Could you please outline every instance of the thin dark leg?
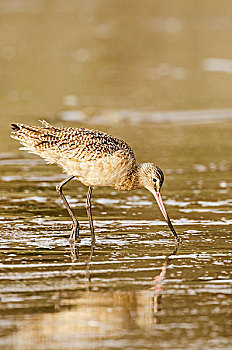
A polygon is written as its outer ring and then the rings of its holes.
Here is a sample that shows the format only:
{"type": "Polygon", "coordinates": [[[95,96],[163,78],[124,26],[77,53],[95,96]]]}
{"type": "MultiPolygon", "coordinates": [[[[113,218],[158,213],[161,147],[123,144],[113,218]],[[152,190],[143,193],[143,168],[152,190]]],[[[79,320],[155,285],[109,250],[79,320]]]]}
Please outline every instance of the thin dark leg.
{"type": "Polygon", "coordinates": [[[75,178],[75,176],[71,176],[69,177],[56,186],[56,189],[60,196],[69,214],[72,219],[73,223],[72,230],[70,237],[70,239],[76,241],[78,237],[78,241],[79,239],[79,223],[73,213],[63,193],[62,192],[62,187],[71,180],[75,178]]]}
{"type": "Polygon", "coordinates": [[[87,198],[86,204],[86,208],[88,216],[90,226],[92,241],[93,245],[95,242],[95,238],[93,222],[92,218],[91,205],[91,201],[92,187],[89,187],[87,198]]]}

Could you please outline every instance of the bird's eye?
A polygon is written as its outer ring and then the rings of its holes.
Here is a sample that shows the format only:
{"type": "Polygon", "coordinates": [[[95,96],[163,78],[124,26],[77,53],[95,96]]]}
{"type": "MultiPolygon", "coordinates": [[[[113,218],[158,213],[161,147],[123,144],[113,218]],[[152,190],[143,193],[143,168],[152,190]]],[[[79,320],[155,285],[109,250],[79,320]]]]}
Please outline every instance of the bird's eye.
{"type": "Polygon", "coordinates": [[[157,181],[157,179],[155,178],[153,178],[153,182],[156,183],[157,181]]]}

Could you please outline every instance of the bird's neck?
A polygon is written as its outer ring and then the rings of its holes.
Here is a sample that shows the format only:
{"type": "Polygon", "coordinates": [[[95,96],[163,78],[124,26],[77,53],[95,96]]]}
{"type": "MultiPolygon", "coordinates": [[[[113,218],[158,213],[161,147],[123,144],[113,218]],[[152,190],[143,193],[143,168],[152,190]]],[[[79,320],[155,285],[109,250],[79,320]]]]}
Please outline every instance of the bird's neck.
{"type": "Polygon", "coordinates": [[[117,183],[114,187],[119,190],[126,191],[135,190],[144,187],[140,180],[141,178],[141,173],[140,175],[141,169],[141,164],[135,165],[137,164],[133,164],[132,166],[127,172],[126,176],[119,182],[117,182],[117,183]]]}
{"type": "Polygon", "coordinates": [[[142,164],[137,164],[134,169],[134,171],[132,177],[132,190],[136,189],[140,189],[144,187],[144,185],[142,181],[143,177],[143,164],[141,163],[142,164]]]}
{"type": "Polygon", "coordinates": [[[144,186],[143,182],[141,180],[143,179],[142,172],[143,174],[143,169],[142,164],[137,164],[139,165],[136,165],[132,168],[130,173],[129,176],[130,182],[130,186],[129,190],[135,190],[143,188],[144,186]]]}

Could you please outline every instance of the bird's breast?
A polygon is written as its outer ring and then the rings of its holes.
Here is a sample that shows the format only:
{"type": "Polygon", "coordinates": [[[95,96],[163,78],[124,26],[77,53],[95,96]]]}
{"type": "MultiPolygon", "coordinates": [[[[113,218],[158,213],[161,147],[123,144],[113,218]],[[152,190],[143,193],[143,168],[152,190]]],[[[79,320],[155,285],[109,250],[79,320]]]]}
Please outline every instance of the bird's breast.
{"type": "Polygon", "coordinates": [[[111,157],[105,157],[92,161],[83,161],[71,159],[60,159],[58,163],[69,175],[73,175],[86,186],[110,186],[115,188],[119,190],[129,190],[132,185],[131,182],[131,177],[127,174],[130,174],[130,168],[131,170],[134,163],[130,160],[115,156],[111,157]]]}

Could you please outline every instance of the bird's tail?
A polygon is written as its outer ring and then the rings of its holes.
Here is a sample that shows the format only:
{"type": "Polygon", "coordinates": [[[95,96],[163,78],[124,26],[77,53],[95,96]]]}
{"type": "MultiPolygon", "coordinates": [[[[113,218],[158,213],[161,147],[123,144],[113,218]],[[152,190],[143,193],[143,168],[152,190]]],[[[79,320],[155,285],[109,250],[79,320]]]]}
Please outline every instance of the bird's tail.
{"type": "Polygon", "coordinates": [[[55,128],[47,122],[43,120],[44,121],[40,121],[45,127],[39,127],[26,125],[21,123],[11,124],[12,130],[11,137],[19,141],[24,147],[19,149],[27,150],[34,153],[41,155],[41,151],[46,149],[49,143],[49,148],[52,148],[52,140],[57,139],[54,132],[55,128]]]}

